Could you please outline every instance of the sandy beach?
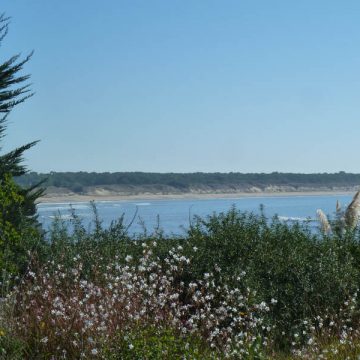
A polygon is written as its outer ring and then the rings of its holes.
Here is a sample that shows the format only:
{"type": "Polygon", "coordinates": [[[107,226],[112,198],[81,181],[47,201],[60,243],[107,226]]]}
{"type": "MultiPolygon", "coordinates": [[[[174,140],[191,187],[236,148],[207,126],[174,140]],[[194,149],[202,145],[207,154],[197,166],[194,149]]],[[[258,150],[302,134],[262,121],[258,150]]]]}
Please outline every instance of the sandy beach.
{"type": "Polygon", "coordinates": [[[312,196],[323,196],[354,195],[354,191],[307,191],[297,192],[247,192],[225,193],[194,193],[172,194],[152,194],[146,193],[134,195],[118,194],[120,195],[80,195],[76,194],[72,195],[47,195],[39,199],[39,203],[71,203],[97,201],[114,201],[149,200],[161,200],[204,199],[235,199],[249,197],[265,197],[312,196]]]}

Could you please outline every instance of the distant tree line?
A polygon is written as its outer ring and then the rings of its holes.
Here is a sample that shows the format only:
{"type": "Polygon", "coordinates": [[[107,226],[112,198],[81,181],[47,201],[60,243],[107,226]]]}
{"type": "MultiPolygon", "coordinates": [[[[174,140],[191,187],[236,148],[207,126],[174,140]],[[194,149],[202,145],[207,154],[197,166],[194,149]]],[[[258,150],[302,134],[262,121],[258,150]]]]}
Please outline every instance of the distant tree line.
{"type": "Polygon", "coordinates": [[[337,173],[316,173],[312,174],[290,173],[281,173],[277,172],[269,173],[204,173],[200,172],[194,173],[158,173],[136,172],[116,172],[112,173],[108,172],[99,173],[93,172],[52,172],[47,174],[31,172],[16,178],[18,184],[25,187],[30,187],[43,181],[45,186],[64,187],[72,190],[76,192],[81,192],[84,187],[93,186],[120,185],[142,186],[151,185],[167,185],[184,191],[190,187],[203,186],[217,187],[220,186],[230,186],[247,188],[253,186],[261,188],[272,185],[275,186],[310,187],[344,187],[360,185],[360,174],[347,173],[342,171],[337,173]]]}

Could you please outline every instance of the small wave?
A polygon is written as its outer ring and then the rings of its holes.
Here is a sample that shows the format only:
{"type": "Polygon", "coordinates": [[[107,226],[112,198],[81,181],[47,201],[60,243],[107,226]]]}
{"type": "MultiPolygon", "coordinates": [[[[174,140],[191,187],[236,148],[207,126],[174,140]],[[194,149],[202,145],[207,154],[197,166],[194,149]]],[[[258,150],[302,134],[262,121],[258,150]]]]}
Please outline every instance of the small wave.
{"type": "Polygon", "coordinates": [[[72,219],[72,215],[70,214],[64,214],[60,215],[50,215],[49,218],[54,219],[68,220],[72,219]]]}
{"type": "Polygon", "coordinates": [[[66,211],[70,209],[70,206],[53,206],[49,207],[44,207],[38,208],[38,211],[45,212],[51,212],[62,211],[66,211]]]}
{"type": "Polygon", "coordinates": [[[144,202],[142,203],[137,203],[134,205],[139,206],[148,206],[152,204],[150,203],[144,202]]]}
{"type": "Polygon", "coordinates": [[[37,205],[38,210],[41,211],[59,211],[68,210],[72,208],[76,210],[82,210],[89,209],[89,204],[73,204],[69,203],[67,204],[61,203],[63,204],[50,204],[52,205],[45,204],[41,204],[37,205]]]}

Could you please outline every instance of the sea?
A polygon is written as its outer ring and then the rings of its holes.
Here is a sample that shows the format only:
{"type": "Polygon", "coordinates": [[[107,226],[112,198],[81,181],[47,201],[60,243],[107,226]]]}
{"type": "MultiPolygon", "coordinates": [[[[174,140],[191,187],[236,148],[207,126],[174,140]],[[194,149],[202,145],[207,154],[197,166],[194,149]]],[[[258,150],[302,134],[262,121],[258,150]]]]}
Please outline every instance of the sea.
{"type": "MultiPolygon", "coordinates": [[[[96,201],[95,203],[98,213],[104,227],[108,227],[112,222],[123,215],[125,224],[128,228],[129,235],[134,235],[142,233],[145,227],[149,233],[160,227],[166,235],[184,235],[192,222],[195,216],[206,217],[215,213],[227,212],[233,207],[242,212],[248,212],[259,213],[261,207],[269,219],[275,215],[282,221],[291,223],[307,221],[314,230],[317,226],[316,210],[321,209],[331,217],[334,216],[337,199],[344,208],[351,202],[352,196],[348,195],[302,195],[251,197],[203,199],[146,200],[96,201]]],[[[70,223],[73,210],[80,217],[85,227],[89,229],[93,226],[94,214],[90,203],[82,202],[71,203],[40,203],[37,207],[39,219],[45,229],[49,229],[55,217],[59,217],[66,223],[70,223]]]]}

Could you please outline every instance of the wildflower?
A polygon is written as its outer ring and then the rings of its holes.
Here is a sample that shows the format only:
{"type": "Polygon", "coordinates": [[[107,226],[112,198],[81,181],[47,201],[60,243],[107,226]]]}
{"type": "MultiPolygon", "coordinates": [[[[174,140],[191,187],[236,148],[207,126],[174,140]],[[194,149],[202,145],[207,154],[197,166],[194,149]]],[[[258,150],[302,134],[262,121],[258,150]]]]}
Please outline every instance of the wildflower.
{"type": "Polygon", "coordinates": [[[98,354],[98,350],[95,348],[91,350],[91,354],[93,355],[97,355],[98,354]]]}
{"type": "Polygon", "coordinates": [[[134,345],[130,343],[129,345],[129,349],[132,350],[134,347],[134,345]]]}
{"type": "Polygon", "coordinates": [[[40,342],[44,344],[46,344],[48,341],[48,337],[45,337],[41,339],[40,342]]]}
{"type": "Polygon", "coordinates": [[[75,276],[77,276],[79,273],[77,269],[72,269],[72,274],[75,276]]]}
{"type": "Polygon", "coordinates": [[[262,302],[258,305],[258,308],[261,310],[269,311],[270,310],[266,303],[264,301],[262,302]]]}

